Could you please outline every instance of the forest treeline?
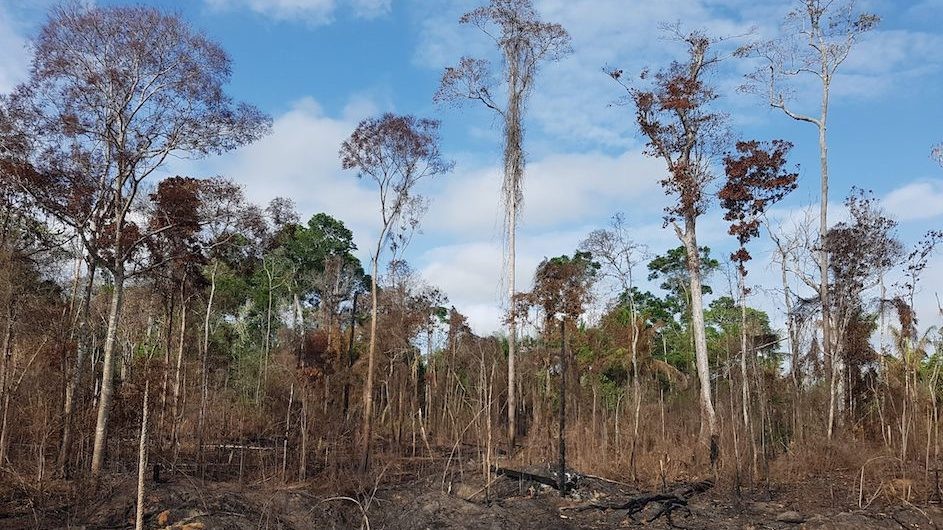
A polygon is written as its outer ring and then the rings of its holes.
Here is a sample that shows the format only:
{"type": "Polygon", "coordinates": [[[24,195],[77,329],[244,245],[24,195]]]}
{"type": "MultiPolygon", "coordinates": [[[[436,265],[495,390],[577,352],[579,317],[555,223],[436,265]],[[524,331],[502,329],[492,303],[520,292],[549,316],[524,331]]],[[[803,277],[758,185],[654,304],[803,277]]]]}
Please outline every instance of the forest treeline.
{"type": "Polygon", "coordinates": [[[566,28],[541,19],[529,0],[493,0],[460,19],[491,37],[501,61],[464,57],[444,72],[435,100],[493,113],[502,126],[505,223],[508,261],[505,332],[483,337],[473,333],[464,314],[404,260],[404,250],[418,236],[428,200],[417,193],[422,182],[447,176],[454,165],[440,149],[439,120],[386,113],[363,120],[339,148],[338,164],[375,193],[376,240],[361,250],[343,221],[321,212],[304,220],[288,198],[254,205],[227,176],[159,178],[171,158],[200,158],[236,149],[268,134],[272,120],[253,105],[235,101],[224,91],[232,70],[226,51],[177,15],[148,7],[54,7],[33,41],[29,78],[0,102],[0,465],[7,479],[34,483],[141,471],[144,463],[207,480],[316,481],[334,485],[358,472],[381,478],[397,462],[439,462],[448,471],[472,457],[487,475],[492,465],[547,463],[653,486],[711,472],[741,489],[885,460],[895,476],[921,482],[929,493],[940,462],[941,339],[938,314],[915,315],[914,298],[943,232],[931,231],[911,248],[898,238],[895,222],[867,190],[848,190],[844,221],[829,219],[827,124],[831,82],[861,35],[879,24],[879,18],[835,1],[798,0],[776,39],[727,49],[730,41],[669,26],[684,54],[633,79],[616,67],[606,70],[627,105],[611,108],[636,122],[648,155],[664,163],[665,229],[678,236],[677,248],[647,250],[621,214],[592,232],[570,254],[543,260],[524,289],[515,284],[515,238],[526,171],[524,126],[528,97],[540,89],[540,67],[571,52],[566,28]],[[810,127],[798,141],[820,148],[820,168],[799,173],[784,139],[741,139],[719,105],[714,72],[723,59],[760,65],[744,82],[765,104],[810,127]],[[786,222],[768,213],[804,179],[821,185],[821,202],[786,222]],[[698,224],[707,216],[724,217],[736,251],[724,257],[698,243],[698,224]],[[758,309],[748,272],[763,266],[777,284],[762,286],[784,310],[777,316],[758,309]],[[816,115],[800,114],[785,95],[794,82],[818,101],[816,115]],[[772,242],[772,258],[759,265],[750,258],[759,238],[772,242]]]}

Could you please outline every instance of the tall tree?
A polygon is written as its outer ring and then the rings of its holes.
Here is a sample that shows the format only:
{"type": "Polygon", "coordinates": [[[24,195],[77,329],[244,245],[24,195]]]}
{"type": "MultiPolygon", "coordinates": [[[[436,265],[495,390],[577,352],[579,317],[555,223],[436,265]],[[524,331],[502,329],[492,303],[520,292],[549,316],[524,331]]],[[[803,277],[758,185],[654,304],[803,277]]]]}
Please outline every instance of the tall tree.
{"type": "Polygon", "coordinates": [[[171,156],[199,156],[226,151],[254,140],[267,131],[270,121],[251,105],[233,103],[223,89],[231,74],[229,57],[218,45],[177,17],[149,7],[84,7],[74,4],[54,10],[36,38],[29,80],[17,88],[12,103],[23,112],[23,126],[33,135],[37,166],[47,182],[37,192],[53,212],[77,231],[92,258],[110,273],[114,284],[104,349],[104,366],[91,470],[97,477],[103,465],[113,390],[114,355],[125,280],[134,273],[126,265],[152,233],[137,226],[130,218],[144,183],[171,156]],[[78,201],[88,206],[78,210],[59,207],[78,201]],[[62,183],[66,186],[51,197],[49,187],[62,183]],[[93,230],[100,231],[100,243],[87,236],[93,230]],[[81,178],[72,178],[77,165],[81,178]]]}
{"type": "MultiPolygon", "coordinates": [[[[435,97],[436,101],[460,102],[474,100],[498,114],[503,121],[504,141],[502,198],[505,206],[505,224],[507,239],[507,266],[508,298],[512,308],[515,293],[516,237],[516,226],[523,197],[523,184],[525,165],[523,146],[524,131],[523,120],[527,99],[532,91],[539,68],[545,63],[559,60],[571,51],[569,33],[559,24],[546,22],[540,19],[531,0],[490,0],[489,4],[470,11],[460,18],[460,23],[474,25],[495,42],[501,54],[502,64],[500,71],[504,84],[505,100],[502,104],[498,95],[501,91],[494,79],[494,69],[487,60],[462,56],[457,67],[447,67],[435,97]]],[[[517,432],[516,415],[517,410],[515,364],[517,334],[516,317],[511,309],[508,320],[508,438],[510,447],[514,446],[517,432]]]]}
{"type": "MultiPolygon", "coordinates": [[[[704,318],[701,255],[697,242],[697,221],[707,208],[708,186],[715,178],[712,166],[722,151],[725,138],[724,116],[710,108],[717,95],[705,79],[719,59],[711,53],[711,40],[697,31],[685,35],[676,29],[675,34],[687,47],[687,61],[673,63],[667,68],[655,74],[651,87],[647,90],[633,87],[623,80],[622,70],[611,70],[609,75],[628,91],[635,105],[637,123],[647,139],[647,154],[661,159],[667,165],[667,176],[661,180],[661,186],[676,201],[666,209],[665,223],[671,225],[685,248],[691,303],[690,307],[697,371],[700,382],[701,438],[707,444],[712,468],[716,463],[719,450],[719,430],[711,392],[711,384],[704,318]]],[[[643,72],[642,80],[649,78],[648,72],[643,72]]]]}
{"type": "Polygon", "coordinates": [[[362,429],[360,435],[361,469],[368,470],[372,433],[374,370],[376,352],[378,297],[377,282],[380,258],[385,248],[390,247],[394,255],[403,249],[418,226],[426,204],[424,198],[416,193],[416,186],[420,180],[444,174],[451,170],[452,163],[443,158],[439,146],[439,121],[387,113],[382,116],[363,120],[341,146],[340,157],[344,169],[357,169],[358,177],[371,179],[379,194],[380,230],[376,244],[371,253],[371,296],[372,302],[366,380],[364,385],[362,429]]]}
{"type": "MultiPolygon", "coordinates": [[[[856,11],[856,0],[797,0],[797,6],[786,15],[780,36],[771,40],[756,42],[742,47],[736,52],[740,57],[759,57],[763,63],[756,71],[748,75],[747,90],[765,93],[772,108],[778,109],[791,119],[816,126],[818,136],[820,176],[819,251],[818,261],[820,278],[818,289],[822,314],[822,346],[826,364],[832,364],[832,351],[836,344],[832,335],[833,322],[829,312],[829,256],[824,242],[828,232],[828,194],[829,190],[827,125],[829,113],[831,87],[838,71],[862,34],[875,28],[880,20],[877,15],[856,11]],[[801,82],[808,77],[820,88],[818,115],[796,112],[787,97],[789,89],[783,85],[801,82]]],[[[830,382],[832,369],[826,369],[826,377],[830,382]]]]}
{"type": "MultiPolygon", "coordinates": [[[[748,352],[747,305],[748,289],[746,285],[747,263],[751,257],[746,245],[753,239],[759,236],[760,219],[766,210],[796,188],[799,174],[788,172],[785,168],[787,154],[793,145],[782,140],[774,140],[768,145],[755,141],[741,141],[736,144],[736,154],[728,154],[724,159],[726,181],[718,195],[725,210],[724,219],[730,222],[729,232],[737,238],[740,247],[731,254],[731,260],[737,264],[738,287],[740,302],[740,357],[741,379],[741,404],[744,435],[750,432],[749,401],[749,391],[747,365],[748,352]]],[[[756,450],[754,441],[754,463],[756,458],[756,450]]]]}

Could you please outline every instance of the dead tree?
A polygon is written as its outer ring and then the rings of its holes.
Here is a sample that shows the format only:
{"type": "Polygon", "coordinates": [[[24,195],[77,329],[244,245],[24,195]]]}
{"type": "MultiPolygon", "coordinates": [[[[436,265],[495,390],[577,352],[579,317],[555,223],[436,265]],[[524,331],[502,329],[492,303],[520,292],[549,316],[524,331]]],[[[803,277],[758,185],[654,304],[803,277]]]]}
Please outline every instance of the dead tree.
{"type": "MultiPolygon", "coordinates": [[[[752,432],[749,413],[750,396],[747,370],[749,350],[746,301],[748,294],[746,283],[747,270],[746,265],[751,257],[746,245],[753,239],[759,236],[760,219],[768,208],[781,200],[797,187],[798,174],[785,170],[786,156],[793,145],[782,140],[774,140],[768,146],[756,141],[741,141],[736,144],[736,154],[728,154],[724,159],[726,182],[718,195],[725,210],[724,219],[730,222],[729,232],[737,238],[740,247],[731,254],[731,260],[737,264],[738,287],[740,303],[740,340],[741,402],[744,435],[752,432]]],[[[757,456],[755,436],[753,442],[754,468],[757,456]]]]}
{"type": "MultiPolygon", "coordinates": [[[[708,447],[712,467],[716,464],[719,450],[719,431],[712,397],[710,373],[704,319],[701,256],[697,241],[697,221],[707,208],[708,186],[715,178],[711,165],[722,152],[726,134],[723,115],[710,109],[711,104],[718,96],[705,79],[711,69],[719,60],[711,51],[711,40],[700,33],[681,34],[675,27],[675,34],[687,47],[688,57],[684,63],[677,62],[654,75],[653,86],[647,90],[630,86],[624,79],[622,70],[610,70],[609,75],[627,90],[636,108],[637,123],[648,141],[646,153],[665,162],[668,175],[660,181],[666,193],[676,200],[666,209],[665,224],[671,226],[686,249],[691,301],[691,313],[697,371],[700,382],[701,438],[708,447]]],[[[650,77],[646,70],[642,75],[643,82],[650,77]]]]}
{"type": "MultiPolygon", "coordinates": [[[[831,88],[837,72],[849,55],[861,34],[871,30],[879,23],[879,17],[869,13],[857,13],[854,0],[839,1],[827,0],[798,0],[798,6],[788,13],[784,21],[782,35],[772,40],[753,43],[738,49],[737,56],[759,58],[764,62],[749,78],[746,89],[765,93],[772,108],[778,109],[791,119],[815,125],[818,133],[818,139],[821,185],[818,258],[820,278],[818,289],[822,314],[822,344],[826,367],[825,375],[831,394],[837,391],[833,353],[836,342],[832,334],[833,321],[831,317],[828,286],[829,257],[824,242],[829,229],[827,215],[829,183],[827,129],[831,88]],[[797,113],[787,99],[787,89],[783,85],[795,79],[810,77],[821,87],[818,115],[797,113]]],[[[831,440],[834,424],[834,411],[830,410],[828,416],[827,437],[831,440]]]]}
{"type": "Polygon", "coordinates": [[[147,464],[147,449],[148,417],[149,381],[146,381],[142,404],[142,415],[139,448],[136,513],[135,526],[135,530],[143,530],[144,526],[144,521],[145,480],[147,464]]]}
{"type": "Polygon", "coordinates": [[[451,170],[452,163],[443,158],[439,150],[438,121],[384,113],[381,117],[364,119],[341,147],[340,153],[343,169],[357,169],[359,178],[369,178],[376,186],[379,194],[380,232],[372,252],[371,298],[372,302],[366,379],[363,392],[363,413],[360,444],[361,470],[368,470],[372,432],[374,371],[376,353],[377,333],[379,260],[385,248],[389,247],[395,255],[407,245],[418,226],[426,205],[422,196],[416,195],[415,186],[420,180],[444,174],[451,170]]]}
{"type": "Polygon", "coordinates": [[[539,307],[543,312],[546,322],[546,336],[552,336],[554,324],[559,318],[560,341],[559,370],[560,375],[559,398],[559,426],[558,441],[559,445],[558,472],[559,488],[561,496],[565,495],[566,469],[566,401],[568,357],[566,346],[566,326],[575,324],[576,319],[582,314],[586,305],[591,299],[592,286],[596,278],[597,271],[600,267],[587,252],[576,252],[572,258],[566,255],[543,260],[535,273],[534,288],[532,292],[519,295],[517,305],[525,309],[529,306],[539,307]]]}
{"type": "MultiPolygon", "coordinates": [[[[500,116],[504,125],[503,187],[502,194],[505,207],[505,222],[508,256],[507,273],[509,305],[513,305],[515,295],[516,261],[516,226],[523,197],[523,183],[525,163],[523,147],[523,115],[527,99],[531,92],[539,69],[544,63],[558,60],[570,52],[570,37],[561,25],[540,20],[531,0],[490,0],[489,4],[464,14],[459,21],[463,24],[473,24],[494,41],[500,51],[503,62],[501,73],[504,82],[505,102],[500,103],[491,65],[486,60],[464,57],[460,59],[458,66],[446,68],[435,101],[461,102],[471,100],[477,101],[500,116]]],[[[514,448],[517,431],[516,414],[517,406],[515,364],[517,341],[517,327],[516,316],[512,310],[508,316],[508,439],[510,447],[514,448]]]]}

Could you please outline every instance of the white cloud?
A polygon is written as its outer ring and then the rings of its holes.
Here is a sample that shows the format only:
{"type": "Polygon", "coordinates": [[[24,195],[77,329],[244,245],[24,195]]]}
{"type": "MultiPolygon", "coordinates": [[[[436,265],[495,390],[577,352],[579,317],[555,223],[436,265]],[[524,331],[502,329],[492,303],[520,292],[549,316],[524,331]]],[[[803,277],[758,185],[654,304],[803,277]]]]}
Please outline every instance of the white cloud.
{"type": "Polygon", "coordinates": [[[318,25],[330,23],[340,5],[344,5],[351,10],[355,17],[370,19],[385,15],[392,10],[391,0],[205,0],[210,7],[217,9],[247,8],[255,12],[279,21],[302,20],[310,24],[318,25]]]}
{"type": "Polygon", "coordinates": [[[894,30],[877,30],[864,35],[855,47],[839,71],[834,85],[833,94],[839,97],[849,97],[860,100],[868,100],[885,95],[898,88],[905,88],[921,85],[913,81],[939,70],[943,64],[938,52],[943,45],[943,36],[916,31],[894,30]]]}
{"type": "MultiPolygon", "coordinates": [[[[470,324],[476,333],[489,334],[503,328],[502,320],[507,301],[506,258],[502,241],[495,239],[480,239],[464,243],[448,244],[431,248],[417,257],[422,277],[431,284],[441,288],[449,297],[450,303],[469,317],[470,324]]],[[[562,229],[524,230],[517,236],[516,287],[517,292],[527,291],[532,287],[533,273],[542,259],[565,254],[571,255],[586,235],[598,226],[574,221],[562,229]]],[[[636,242],[646,245],[651,253],[660,254],[681,244],[672,231],[657,221],[634,225],[631,236],[636,242]]],[[[726,258],[731,237],[726,233],[726,224],[718,215],[702,218],[699,227],[699,244],[711,246],[713,256],[722,261],[726,258]]],[[[642,289],[656,289],[645,278],[645,263],[636,272],[642,289]]],[[[598,305],[606,304],[613,294],[605,285],[600,285],[598,305]]],[[[718,294],[726,290],[723,279],[719,273],[712,281],[718,294]]],[[[630,210],[636,203],[624,205],[630,210]]]]}
{"type": "MultiPolygon", "coordinates": [[[[532,162],[527,166],[521,223],[525,228],[542,229],[580,222],[588,218],[606,218],[617,210],[640,208],[647,213],[658,213],[662,207],[658,181],[664,173],[663,163],[635,151],[627,151],[618,156],[596,152],[552,154],[532,162]],[[653,196],[660,198],[654,202],[642,200],[653,196]]],[[[460,166],[454,175],[447,176],[442,191],[438,193],[429,213],[428,230],[466,236],[470,234],[478,236],[499,233],[503,220],[503,204],[501,200],[502,172],[496,167],[463,170],[460,166]]]]}
{"type": "MultiPolygon", "coordinates": [[[[561,22],[573,36],[575,54],[543,71],[529,108],[528,163],[525,184],[525,203],[518,235],[517,289],[528,290],[534,269],[543,257],[572,252],[583,236],[617,210],[628,212],[634,237],[658,254],[679,244],[671,230],[661,227],[661,212],[666,200],[658,185],[663,164],[640,153],[630,109],[608,107],[622,92],[599,68],[616,64],[633,76],[646,65],[663,65],[683,51],[661,38],[656,22],[683,19],[686,25],[721,35],[741,34],[757,20],[765,23],[760,35],[775,27],[785,8],[780,2],[768,1],[757,5],[746,0],[667,0],[663,2],[628,2],[624,0],[537,0],[537,5],[546,19],[561,22]]],[[[260,203],[280,194],[294,198],[305,215],[323,210],[345,221],[354,231],[361,249],[369,248],[376,229],[373,191],[339,168],[336,149],[362,117],[377,112],[377,94],[352,98],[341,115],[327,115],[312,99],[302,100],[276,119],[274,135],[212,164],[216,170],[245,184],[251,198],[260,203]]],[[[502,234],[501,174],[498,166],[460,163],[453,174],[423,186],[433,202],[422,224],[425,234],[416,238],[408,256],[429,283],[442,289],[479,334],[499,329],[506,297],[505,257],[502,234]]],[[[836,90],[856,90],[855,97],[865,98],[886,92],[906,77],[922,75],[909,59],[916,54],[928,55],[940,38],[926,34],[890,30],[870,34],[850,60],[836,90]]],[[[437,70],[464,55],[490,56],[493,47],[474,29],[458,25],[459,15],[481,2],[477,0],[415,0],[423,10],[414,64],[437,70]]],[[[339,9],[350,8],[357,17],[389,11],[388,0],[205,0],[221,7],[245,7],[277,19],[304,18],[316,23],[328,23],[339,9]]],[[[943,214],[943,182],[916,182],[887,194],[883,204],[903,221],[943,214]]],[[[699,243],[712,246],[716,258],[724,259],[733,243],[719,212],[714,210],[699,222],[699,243]]],[[[778,272],[771,264],[768,240],[755,243],[751,281],[768,287],[779,285],[778,272]]],[[[499,135],[492,116],[467,110],[460,118],[472,135],[499,135]]],[[[731,62],[716,80],[729,93],[748,64],[731,62]]],[[[788,222],[799,216],[798,209],[784,209],[770,214],[788,222]]],[[[774,312],[779,299],[764,300],[759,291],[753,303],[774,312]]],[[[836,204],[830,210],[831,221],[843,218],[843,208],[836,204]]],[[[726,283],[720,274],[713,281],[716,292],[726,291],[726,283]]],[[[765,113],[765,107],[743,97],[750,105],[765,113]]]]}
{"type": "Polygon", "coordinates": [[[313,98],[305,98],[294,103],[291,109],[274,120],[272,134],[257,142],[220,157],[199,162],[189,167],[171,166],[169,173],[204,175],[220,174],[244,185],[249,200],[263,205],[276,196],[288,197],[295,201],[303,217],[319,212],[325,212],[343,221],[354,231],[355,240],[362,252],[370,246],[378,221],[375,208],[376,198],[370,188],[357,180],[356,173],[341,170],[338,152],[341,144],[354,129],[361,119],[376,112],[376,107],[364,98],[353,98],[339,117],[329,117],[313,98]]]}
{"type": "Polygon", "coordinates": [[[472,38],[478,36],[469,28],[460,25],[458,21],[462,14],[476,7],[475,0],[414,0],[421,16],[419,23],[419,44],[414,52],[413,63],[419,66],[438,69],[454,63],[463,55],[486,57],[494,50],[486,39],[472,38]]]}
{"type": "MultiPolygon", "coordinates": [[[[501,322],[507,298],[506,263],[502,242],[491,240],[478,240],[466,243],[452,244],[431,248],[418,257],[418,262],[423,263],[421,274],[426,281],[442,289],[449,297],[450,303],[469,317],[470,324],[476,333],[487,334],[502,328],[501,322]]],[[[579,227],[573,230],[536,232],[524,232],[519,235],[516,255],[516,291],[530,290],[533,272],[544,257],[571,254],[588,231],[589,227],[579,227]]]]}
{"type": "MultiPolygon", "coordinates": [[[[328,116],[314,99],[306,98],[294,103],[288,111],[274,119],[272,134],[258,142],[221,157],[200,162],[175,164],[166,173],[204,175],[221,174],[243,185],[250,200],[263,205],[276,196],[293,198],[303,216],[323,211],[344,221],[353,230],[363,260],[374,241],[377,224],[374,192],[351,172],[341,171],[337,153],[340,145],[363,117],[377,113],[378,107],[369,96],[352,97],[340,116],[328,116]]],[[[591,152],[551,155],[528,165],[525,205],[518,238],[517,281],[520,290],[529,288],[534,269],[542,258],[573,252],[581,238],[593,227],[586,225],[586,219],[605,218],[617,210],[628,210],[642,217],[658,216],[662,205],[651,202],[652,197],[662,198],[657,182],[663,171],[661,164],[631,150],[617,156],[591,152]]],[[[502,300],[506,300],[503,244],[501,233],[500,173],[494,168],[469,170],[445,177],[439,184],[428,185],[432,206],[422,225],[426,234],[417,237],[410,259],[416,262],[426,280],[444,290],[459,309],[468,314],[476,330],[484,334],[500,328],[502,300]],[[450,241],[470,241],[453,245],[450,241]]],[[[638,236],[652,241],[674,237],[657,223],[640,229],[638,236]]]]}
{"type": "MultiPolygon", "coordinates": [[[[712,36],[735,37],[716,46],[723,54],[748,41],[772,36],[789,7],[779,0],[752,1],[740,0],[664,0],[658,1],[602,0],[536,0],[536,6],[545,20],[561,23],[572,36],[574,53],[557,63],[545,65],[536,84],[527,117],[558,143],[584,148],[588,146],[624,149],[631,146],[636,133],[631,110],[612,106],[625,92],[602,72],[603,67],[621,67],[632,80],[644,67],[659,67],[684,54],[682,46],[667,39],[659,24],[680,21],[684,29],[701,29],[712,36]]],[[[920,85],[913,82],[941,69],[938,51],[943,45],[943,36],[925,32],[881,28],[865,35],[841,69],[832,89],[834,96],[863,101],[884,96],[897,89],[920,85]]],[[[416,64],[437,70],[454,63],[463,55],[482,56],[496,61],[494,46],[476,28],[459,25],[458,16],[480,3],[475,0],[435,0],[436,9],[422,18],[419,45],[413,59],[416,64]]],[[[744,82],[742,74],[753,69],[752,62],[732,59],[723,62],[715,80],[724,97],[722,104],[736,109],[737,123],[751,123],[751,115],[766,111],[762,102],[751,96],[737,93],[736,87],[744,82]]],[[[796,80],[797,110],[815,107],[817,89],[809,78],[796,80]]],[[[420,6],[428,6],[431,0],[417,0],[420,6]]]]}
{"type": "Polygon", "coordinates": [[[943,214],[943,180],[928,180],[909,183],[892,191],[884,198],[883,203],[885,209],[901,221],[909,221],[934,218],[943,214]]]}
{"type": "MultiPolygon", "coordinates": [[[[243,184],[251,201],[263,204],[279,195],[294,199],[303,217],[322,210],[344,221],[353,231],[363,259],[374,242],[377,224],[374,192],[350,172],[341,171],[337,154],[340,145],[363,117],[377,113],[377,105],[368,97],[352,97],[340,116],[328,116],[316,101],[308,97],[294,103],[288,111],[274,119],[272,135],[227,155],[185,167],[171,167],[169,172],[202,175],[221,174],[243,184]]],[[[559,154],[536,160],[528,166],[525,205],[518,239],[517,280],[519,289],[528,289],[534,269],[543,257],[573,252],[580,239],[593,227],[585,225],[587,219],[605,218],[617,210],[630,210],[641,217],[658,216],[662,205],[650,198],[662,198],[657,182],[663,171],[661,164],[632,150],[617,156],[598,153],[559,154]]],[[[500,328],[501,304],[505,298],[504,253],[501,237],[500,174],[496,168],[472,169],[445,177],[439,184],[428,185],[432,206],[422,225],[426,234],[417,237],[412,255],[426,280],[444,290],[459,309],[468,314],[477,331],[487,333],[500,328]],[[470,241],[457,244],[441,244],[450,241],[470,241]]],[[[639,237],[654,241],[674,237],[657,223],[639,229],[639,237]]]]}
{"type": "Polygon", "coordinates": [[[940,63],[938,52],[943,43],[943,35],[932,34],[921,32],[889,29],[876,31],[865,34],[844,65],[851,72],[887,75],[911,68],[914,64],[931,65],[940,63]]]}
{"type": "MultiPolygon", "coordinates": [[[[656,183],[663,171],[661,164],[632,149],[616,156],[597,152],[556,154],[535,160],[528,166],[525,209],[518,237],[517,290],[529,290],[534,269],[543,257],[572,253],[582,238],[616,210],[627,211],[634,226],[632,236],[658,254],[679,244],[672,231],[661,226],[660,213],[666,199],[656,183]]],[[[353,97],[339,116],[328,116],[313,98],[302,99],[275,119],[273,135],[223,157],[201,163],[197,175],[223,174],[243,184],[251,200],[262,204],[276,196],[288,196],[295,200],[304,216],[322,210],[343,220],[353,231],[362,251],[372,245],[377,223],[374,192],[349,172],[340,171],[337,149],[362,117],[376,113],[379,109],[368,96],[353,97]]],[[[475,332],[486,334],[500,329],[506,296],[505,255],[501,233],[500,172],[494,167],[465,170],[446,177],[438,184],[427,187],[433,205],[423,224],[426,234],[418,237],[408,258],[415,263],[425,280],[447,292],[452,304],[468,316],[475,332]]],[[[884,196],[884,207],[903,220],[920,219],[943,214],[943,181],[919,181],[904,186],[884,196]]],[[[716,211],[700,220],[699,243],[712,246],[715,256],[723,260],[732,244],[721,216],[716,211]]],[[[751,281],[768,287],[777,285],[779,273],[770,266],[770,248],[765,239],[755,245],[751,281]]],[[[789,226],[802,215],[801,209],[784,207],[771,211],[770,216],[789,226]]],[[[776,300],[757,295],[753,303],[776,313],[776,300]]],[[[834,203],[829,216],[834,221],[844,218],[844,207],[834,203]]],[[[932,309],[932,292],[921,297],[920,306],[925,311],[932,309]]],[[[723,277],[714,279],[718,293],[725,290],[723,277]]],[[[928,270],[928,279],[939,274],[928,270]]]]}
{"type": "MultiPolygon", "coordinates": [[[[715,35],[744,34],[747,23],[714,16],[703,0],[664,0],[657,2],[629,2],[625,0],[544,0],[535,2],[544,19],[562,24],[571,35],[573,53],[559,62],[545,65],[539,76],[529,109],[529,120],[539,125],[540,130],[570,145],[625,149],[635,146],[635,130],[631,110],[611,106],[626,93],[602,71],[605,66],[618,66],[634,77],[644,66],[664,64],[683,50],[679,44],[665,40],[658,23],[678,20],[683,14],[686,27],[704,29],[715,35]]],[[[480,3],[473,0],[442,0],[435,12],[422,21],[419,44],[414,59],[417,64],[436,69],[455,63],[463,55],[481,56],[497,61],[493,44],[476,28],[458,24],[459,15],[480,3]]],[[[418,2],[426,6],[428,0],[418,2]]]]}
{"type": "MultiPolygon", "coordinates": [[[[938,22],[943,14],[943,0],[921,0],[914,3],[903,10],[902,17],[909,22],[927,27],[934,28],[938,28],[938,22]]],[[[888,6],[891,9],[899,9],[903,7],[897,3],[893,3],[888,6]]]]}

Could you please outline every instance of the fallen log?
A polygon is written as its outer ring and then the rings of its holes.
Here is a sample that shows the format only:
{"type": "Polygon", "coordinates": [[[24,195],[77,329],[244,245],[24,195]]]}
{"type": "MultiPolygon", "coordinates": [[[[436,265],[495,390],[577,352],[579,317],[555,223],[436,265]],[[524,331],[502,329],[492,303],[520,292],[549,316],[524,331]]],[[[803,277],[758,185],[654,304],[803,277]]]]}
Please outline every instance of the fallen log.
{"type": "MultiPolygon", "coordinates": [[[[513,480],[530,481],[535,482],[549,486],[555,489],[559,490],[558,478],[554,477],[549,477],[512,469],[494,466],[493,469],[494,473],[500,476],[505,476],[513,480]]],[[[565,487],[568,490],[574,487],[574,481],[571,479],[566,482],[565,487]]]]}
{"type": "Polygon", "coordinates": [[[661,503],[661,507],[648,522],[653,521],[664,514],[670,516],[671,511],[676,508],[686,506],[689,499],[695,495],[706,491],[713,486],[713,481],[706,480],[683,485],[665,493],[649,493],[637,495],[620,502],[606,502],[595,500],[583,504],[560,508],[571,510],[582,511],[591,509],[610,510],[625,510],[631,515],[642,511],[651,503],[661,503]]]}

